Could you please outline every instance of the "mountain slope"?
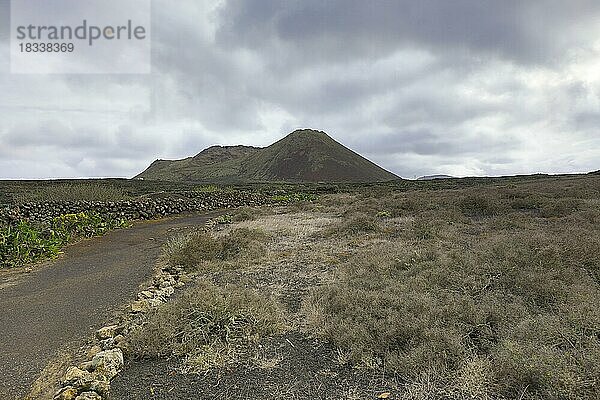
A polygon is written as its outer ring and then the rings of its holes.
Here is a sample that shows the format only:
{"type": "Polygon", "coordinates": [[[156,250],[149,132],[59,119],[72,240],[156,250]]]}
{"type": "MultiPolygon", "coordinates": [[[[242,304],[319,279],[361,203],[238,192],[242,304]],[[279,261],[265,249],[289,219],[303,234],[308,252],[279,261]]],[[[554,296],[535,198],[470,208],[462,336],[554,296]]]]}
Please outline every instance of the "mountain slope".
{"type": "Polygon", "coordinates": [[[167,160],[156,160],[143,172],[135,177],[152,180],[175,181],[205,181],[214,180],[218,181],[227,180],[231,180],[230,177],[239,175],[240,165],[240,160],[261,149],[248,146],[213,146],[204,150],[195,156],[180,160],[173,161],[167,160]]]}
{"type": "Polygon", "coordinates": [[[151,164],[149,168],[136,177],[155,180],[182,181],[217,181],[240,182],[263,181],[303,181],[307,182],[326,181],[345,181],[362,182],[394,180],[399,178],[337,142],[323,132],[311,130],[298,130],[266,148],[258,148],[245,146],[211,147],[192,157],[177,161],[158,160],[151,164]]]}

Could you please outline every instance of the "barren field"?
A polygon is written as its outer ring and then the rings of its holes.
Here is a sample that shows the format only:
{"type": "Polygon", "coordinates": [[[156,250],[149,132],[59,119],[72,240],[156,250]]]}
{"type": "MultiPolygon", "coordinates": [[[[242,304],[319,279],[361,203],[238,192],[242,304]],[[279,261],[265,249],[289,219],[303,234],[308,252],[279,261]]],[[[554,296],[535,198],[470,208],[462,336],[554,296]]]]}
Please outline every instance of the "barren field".
{"type": "Polygon", "coordinates": [[[483,186],[407,190],[384,186],[322,196],[317,201],[279,208],[245,208],[229,213],[215,229],[173,237],[163,249],[163,262],[183,266],[192,278],[186,288],[171,301],[144,315],[122,346],[126,356],[126,369],[113,381],[111,398],[252,399],[279,398],[302,399],[367,399],[371,398],[424,399],[595,399],[599,397],[600,357],[600,180],[596,175],[554,179],[506,180],[483,186]]]}

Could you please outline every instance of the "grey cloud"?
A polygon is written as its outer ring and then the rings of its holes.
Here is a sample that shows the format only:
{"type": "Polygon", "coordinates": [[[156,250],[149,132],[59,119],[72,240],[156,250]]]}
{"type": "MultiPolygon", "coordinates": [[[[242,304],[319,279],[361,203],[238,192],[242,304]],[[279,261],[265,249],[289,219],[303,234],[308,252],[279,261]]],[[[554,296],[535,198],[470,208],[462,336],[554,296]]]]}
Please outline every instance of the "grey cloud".
{"type": "Polygon", "coordinates": [[[228,2],[221,12],[222,25],[218,38],[224,43],[235,46],[263,47],[275,38],[291,45],[313,50],[314,59],[336,57],[378,55],[404,45],[425,45],[437,50],[454,49],[470,49],[477,52],[497,54],[514,59],[528,61],[538,61],[558,54],[567,46],[572,45],[574,38],[565,36],[571,26],[598,15],[600,4],[593,0],[579,0],[567,3],[558,0],[525,2],[517,0],[460,0],[456,1],[436,0],[407,0],[370,2],[358,0],[297,0],[285,2],[274,0],[236,0],[228,2]],[[556,36],[558,30],[563,36],[556,36]]]}
{"type": "MultiPolygon", "coordinates": [[[[600,82],[591,76],[577,74],[571,69],[597,59],[594,47],[600,3],[589,0],[562,1],[424,0],[419,1],[297,0],[228,0],[212,12],[210,2],[154,0],[152,75],[96,75],[14,76],[2,72],[7,67],[0,52],[0,177],[28,176],[132,176],[154,159],[188,157],[213,144],[242,144],[265,145],[298,127],[318,128],[390,170],[404,176],[446,173],[458,175],[577,171],[598,168],[599,144],[594,139],[599,121],[600,82]],[[37,168],[38,163],[48,164],[48,169],[37,168]],[[576,50],[577,58],[566,56],[576,50]]],[[[8,0],[0,0],[0,46],[7,35],[8,0]]]]}
{"type": "Polygon", "coordinates": [[[0,0],[0,41],[9,39],[10,34],[10,0],[0,0]]]}
{"type": "Polygon", "coordinates": [[[500,154],[523,146],[518,137],[510,136],[501,136],[497,137],[478,134],[472,134],[448,131],[444,132],[427,130],[406,130],[391,133],[371,135],[353,141],[354,147],[359,147],[372,154],[405,154],[412,153],[425,156],[437,155],[452,156],[461,156],[483,154],[500,154]]]}
{"type": "Polygon", "coordinates": [[[161,144],[157,138],[147,136],[130,126],[122,125],[113,129],[108,127],[104,130],[99,127],[92,127],[77,123],[73,126],[68,125],[60,120],[43,120],[15,126],[0,136],[4,145],[12,148],[16,158],[27,158],[32,151],[44,149],[45,154],[60,154],[65,163],[73,168],[85,158],[104,159],[110,158],[125,159],[145,158],[147,154],[153,154],[160,150],[161,144]]]}
{"type": "Polygon", "coordinates": [[[593,130],[598,131],[600,128],[600,110],[594,112],[585,112],[579,113],[573,116],[573,124],[576,129],[581,130],[593,130]]]}
{"type": "Polygon", "coordinates": [[[8,144],[17,147],[27,147],[46,146],[67,147],[75,149],[102,146],[107,144],[106,136],[102,135],[102,131],[89,129],[84,131],[79,130],[75,130],[70,126],[58,120],[40,120],[42,121],[31,123],[27,123],[15,127],[8,132],[4,138],[8,144]]]}
{"type": "Polygon", "coordinates": [[[490,104],[470,98],[462,98],[458,95],[447,94],[443,95],[433,92],[425,92],[413,97],[409,95],[405,97],[398,96],[393,109],[382,120],[390,126],[408,126],[425,123],[431,124],[442,125],[448,130],[458,125],[475,118],[480,118],[489,115],[501,113],[504,111],[496,105],[490,104]]]}

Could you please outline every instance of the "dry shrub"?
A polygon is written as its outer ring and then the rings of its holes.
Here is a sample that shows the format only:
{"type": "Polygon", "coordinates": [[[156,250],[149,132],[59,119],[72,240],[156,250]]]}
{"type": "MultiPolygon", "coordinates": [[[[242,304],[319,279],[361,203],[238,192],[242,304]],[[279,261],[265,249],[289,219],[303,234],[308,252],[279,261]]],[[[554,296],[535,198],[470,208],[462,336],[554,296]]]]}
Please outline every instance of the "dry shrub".
{"type": "Polygon", "coordinates": [[[252,207],[241,207],[236,210],[233,214],[232,218],[234,222],[252,221],[255,220],[260,213],[260,210],[252,207]]]}
{"type": "Polygon", "coordinates": [[[523,211],[530,211],[544,218],[564,217],[578,210],[582,207],[583,203],[582,199],[570,198],[550,198],[535,194],[513,199],[510,204],[513,209],[523,211]]]}
{"type": "Polygon", "coordinates": [[[398,374],[408,383],[402,399],[599,399],[600,355],[600,228],[600,180],[574,178],[523,181],[504,187],[485,186],[433,191],[397,192],[380,197],[365,195],[346,196],[334,211],[343,218],[329,233],[338,237],[342,246],[348,238],[358,245],[353,258],[342,263],[335,281],[313,289],[304,300],[302,309],[309,330],[333,342],[344,357],[355,365],[398,374]],[[357,236],[357,232],[366,231],[353,219],[358,215],[368,218],[383,210],[393,217],[403,216],[406,220],[389,236],[387,223],[379,222],[382,234],[357,236]],[[371,239],[390,241],[376,245],[371,239]]]}
{"type": "Polygon", "coordinates": [[[415,383],[435,371],[437,378],[425,392],[419,392],[414,385],[412,399],[428,392],[432,398],[513,398],[552,399],[573,398],[596,399],[600,393],[596,383],[600,368],[593,360],[600,359],[600,312],[597,308],[600,289],[591,270],[598,259],[598,245],[576,246],[571,237],[577,237],[572,228],[561,233],[540,231],[519,233],[503,232],[478,240],[458,236],[436,251],[428,242],[407,247],[398,242],[387,242],[358,254],[344,266],[337,281],[312,290],[303,306],[309,328],[348,352],[350,360],[355,364],[396,373],[409,382],[415,383]]]}
{"type": "Polygon", "coordinates": [[[263,231],[244,228],[239,228],[231,231],[227,234],[222,236],[215,236],[211,233],[200,231],[170,239],[164,247],[163,252],[169,264],[174,265],[181,265],[188,269],[193,269],[206,262],[221,261],[231,261],[238,257],[243,256],[247,258],[259,258],[265,251],[263,243],[266,239],[266,235],[263,231]]]}
{"type": "Polygon", "coordinates": [[[207,281],[201,280],[177,299],[162,305],[144,316],[138,327],[131,332],[126,348],[129,355],[136,358],[148,358],[177,356],[186,358],[188,366],[201,370],[243,358],[263,336],[271,335],[282,330],[284,326],[281,312],[276,302],[242,286],[230,285],[219,287],[207,281]]]}
{"type": "Polygon", "coordinates": [[[467,216],[474,218],[482,218],[491,217],[502,214],[506,209],[505,205],[497,198],[492,194],[482,192],[480,193],[468,194],[458,199],[456,203],[459,209],[467,216]]]}
{"type": "Polygon", "coordinates": [[[359,213],[345,218],[340,221],[335,223],[321,231],[320,234],[324,236],[351,236],[368,233],[376,233],[381,231],[381,225],[377,218],[363,213],[359,213]]]}

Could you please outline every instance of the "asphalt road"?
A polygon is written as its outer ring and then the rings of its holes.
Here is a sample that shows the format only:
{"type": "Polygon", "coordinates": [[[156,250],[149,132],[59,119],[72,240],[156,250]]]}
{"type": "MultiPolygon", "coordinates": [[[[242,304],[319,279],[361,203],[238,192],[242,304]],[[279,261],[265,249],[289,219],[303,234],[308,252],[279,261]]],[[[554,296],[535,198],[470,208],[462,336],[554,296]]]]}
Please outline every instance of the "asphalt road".
{"type": "Polygon", "coordinates": [[[114,231],[102,237],[86,240],[68,247],[60,259],[35,267],[30,274],[0,274],[0,399],[19,399],[27,394],[31,385],[47,364],[62,351],[77,349],[123,305],[134,299],[140,285],[150,277],[162,245],[173,229],[202,224],[208,219],[210,215],[190,215],[161,221],[141,222],[128,229],[114,231]]]}

